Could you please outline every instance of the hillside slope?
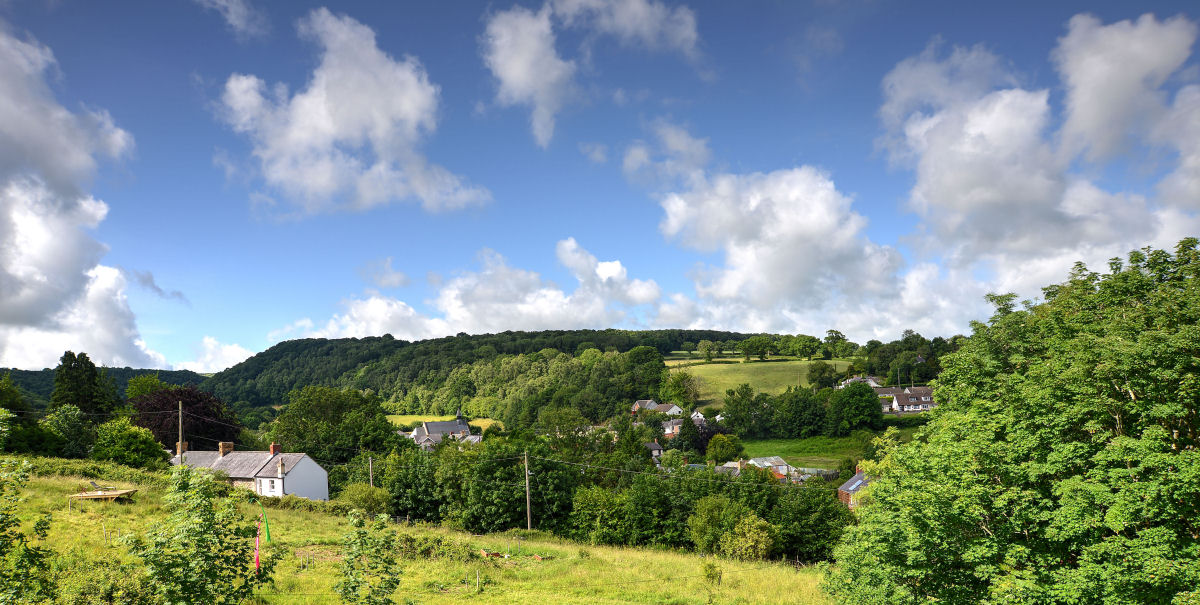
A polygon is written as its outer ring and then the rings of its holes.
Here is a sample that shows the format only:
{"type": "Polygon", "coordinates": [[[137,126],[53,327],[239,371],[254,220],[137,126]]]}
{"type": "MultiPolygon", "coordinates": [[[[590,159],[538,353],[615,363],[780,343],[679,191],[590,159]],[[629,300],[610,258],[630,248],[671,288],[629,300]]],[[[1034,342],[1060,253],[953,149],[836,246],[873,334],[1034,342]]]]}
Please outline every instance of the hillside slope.
{"type": "MultiPolygon", "coordinates": [[[[773,603],[828,604],[818,586],[821,574],[814,568],[795,569],[787,563],[753,563],[716,559],[723,572],[722,584],[710,594],[703,577],[703,558],[691,553],[575,544],[539,533],[513,532],[478,536],[425,526],[397,526],[402,532],[419,537],[447,537],[472,554],[467,560],[436,557],[404,560],[397,602],[408,598],[421,603],[455,603],[465,601],[519,604],[570,603],[773,603]],[[486,560],[478,556],[480,549],[512,555],[486,560]]],[[[24,490],[21,517],[29,519],[47,512],[54,516],[47,542],[59,555],[71,558],[66,578],[60,578],[60,591],[87,594],[105,588],[95,575],[116,574],[116,564],[135,562],[116,537],[142,533],[162,515],[162,487],[107,480],[113,487],[139,489],[132,503],[118,504],[89,501],[75,502],[68,513],[65,494],[89,488],[84,478],[47,476],[32,478],[24,490]]],[[[288,553],[275,570],[275,585],[259,593],[263,603],[294,605],[334,603],[333,584],[339,580],[339,541],[349,528],[344,518],[321,513],[267,508],[273,542],[288,553]]],[[[246,517],[257,516],[259,509],[248,504],[241,506],[246,517]]],[[[129,581],[109,576],[109,581],[129,581]]]]}
{"type": "MultiPolygon", "coordinates": [[[[0,369],[0,377],[9,372],[14,382],[34,407],[43,407],[47,405],[54,387],[55,369],[34,370],[0,369]]],[[[161,381],[173,385],[199,385],[205,380],[205,376],[189,370],[169,370],[124,368],[114,368],[108,367],[103,369],[116,385],[119,395],[123,397],[128,380],[136,376],[147,374],[156,374],[161,381]]]]}
{"type": "Polygon", "coordinates": [[[744,334],[703,330],[668,330],[636,331],[609,329],[528,332],[512,331],[497,334],[471,335],[466,334],[414,342],[393,339],[390,335],[357,339],[300,339],[281,343],[209,378],[202,386],[238,408],[275,406],[284,403],[286,394],[293,389],[309,385],[320,385],[371,389],[389,401],[400,398],[413,386],[440,387],[454,368],[501,355],[529,354],[548,348],[572,354],[585,348],[613,349],[623,352],[638,346],[651,346],[662,352],[674,350],[684,342],[711,339],[731,340],[746,338],[744,334]]]}

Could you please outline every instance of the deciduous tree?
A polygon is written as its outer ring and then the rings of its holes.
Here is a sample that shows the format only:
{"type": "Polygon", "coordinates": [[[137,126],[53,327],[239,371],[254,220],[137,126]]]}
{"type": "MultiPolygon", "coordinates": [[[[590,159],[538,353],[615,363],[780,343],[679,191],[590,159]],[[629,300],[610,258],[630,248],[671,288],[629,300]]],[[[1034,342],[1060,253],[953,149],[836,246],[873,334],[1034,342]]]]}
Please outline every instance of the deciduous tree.
{"type": "Polygon", "coordinates": [[[846,603],[1001,603],[1186,603],[1200,599],[1200,426],[1200,366],[1195,362],[1200,322],[1200,255],[1195,238],[1180,242],[1174,254],[1152,249],[1130,253],[1127,263],[1114,259],[1104,275],[1077,264],[1067,281],[1043,289],[1046,302],[1020,309],[1011,295],[988,297],[997,310],[987,323],[974,323],[972,337],[956,352],[945,357],[934,395],[940,405],[929,425],[912,442],[885,447],[881,463],[864,465],[872,480],[858,509],[859,524],[850,528],[835,551],[836,562],[825,585],[835,598],[846,603]]]}

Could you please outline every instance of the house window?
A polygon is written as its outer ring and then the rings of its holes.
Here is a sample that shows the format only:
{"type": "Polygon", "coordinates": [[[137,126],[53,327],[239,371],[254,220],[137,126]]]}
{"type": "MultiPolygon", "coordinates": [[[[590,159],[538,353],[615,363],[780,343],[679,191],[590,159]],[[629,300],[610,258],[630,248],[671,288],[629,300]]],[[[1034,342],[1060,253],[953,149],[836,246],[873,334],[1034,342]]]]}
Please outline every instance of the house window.
{"type": "Polygon", "coordinates": [[[276,480],[273,479],[269,480],[269,488],[272,493],[275,489],[275,481],[276,480]]]}

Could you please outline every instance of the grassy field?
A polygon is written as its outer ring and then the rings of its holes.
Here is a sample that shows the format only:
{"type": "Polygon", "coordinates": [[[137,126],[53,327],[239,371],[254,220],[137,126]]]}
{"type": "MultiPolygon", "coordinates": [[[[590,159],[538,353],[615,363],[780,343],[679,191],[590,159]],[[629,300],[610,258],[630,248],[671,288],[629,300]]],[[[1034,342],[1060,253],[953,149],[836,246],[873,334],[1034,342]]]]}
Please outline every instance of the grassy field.
{"type": "MultiPolygon", "coordinates": [[[[819,590],[819,573],[813,568],[797,570],[783,563],[746,563],[719,559],[724,579],[711,600],[702,576],[702,557],[682,552],[580,545],[537,533],[523,540],[515,533],[476,536],[435,528],[417,526],[400,528],[407,533],[451,535],[469,544],[471,548],[512,554],[511,558],[486,560],[477,557],[468,562],[437,559],[405,560],[397,602],[436,603],[476,602],[509,604],[586,603],[783,603],[816,604],[829,603],[819,590]],[[476,592],[476,577],[483,587],[476,592]]],[[[65,495],[86,488],[85,479],[64,477],[36,477],[26,486],[20,510],[26,527],[37,516],[48,511],[54,515],[47,545],[73,559],[71,569],[85,569],[99,561],[132,560],[115,536],[142,532],[164,514],[161,503],[162,489],[126,483],[105,482],[121,488],[140,488],[132,503],[78,502],[68,513],[65,495]]],[[[273,540],[288,553],[275,571],[275,585],[260,592],[258,603],[298,605],[339,602],[331,588],[338,578],[338,543],[348,524],[343,519],[319,513],[268,509],[273,540]]],[[[244,505],[246,516],[257,515],[257,508],[244,505]]]]}
{"type": "MultiPolygon", "coordinates": [[[[388,415],[387,418],[394,424],[400,426],[407,426],[417,422],[449,421],[455,419],[454,415],[439,416],[431,415],[388,415]]],[[[488,418],[477,418],[469,421],[469,425],[485,430],[492,425],[496,424],[503,428],[503,424],[499,421],[488,418]]]]}
{"type": "MultiPolygon", "coordinates": [[[[755,390],[775,394],[783,392],[789,386],[801,385],[807,386],[808,367],[814,362],[792,358],[778,358],[766,361],[753,361],[743,363],[740,358],[732,361],[727,360],[717,363],[694,365],[681,368],[701,379],[701,405],[713,405],[720,406],[726,391],[745,383],[750,384],[755,390]]],[[[830,361],[840,373],[845,371],[850,362],[841,360],[830,361]]]]}
{"type": "MultiPolygon", "coordinates": [[[[792,466],[836,469],[839,463],[846,458],[856,458],[862,455],[863,447],[870,441],[863,436],[851,436],[838,438],[821,436],[802,439],[784,439],[750,440],[744,441],[745,455],[749,458],[771,456],[780,456],[792,466]]],[[[909,441],[918,428],[900,428],[900,441],[909,441]]]]}

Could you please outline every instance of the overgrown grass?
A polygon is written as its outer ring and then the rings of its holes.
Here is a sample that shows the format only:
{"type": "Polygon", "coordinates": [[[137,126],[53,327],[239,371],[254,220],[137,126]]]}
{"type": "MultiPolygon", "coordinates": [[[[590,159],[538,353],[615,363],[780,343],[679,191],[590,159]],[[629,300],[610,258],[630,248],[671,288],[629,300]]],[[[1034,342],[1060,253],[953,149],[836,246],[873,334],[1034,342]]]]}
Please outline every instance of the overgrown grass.
{"type": "MultiPolygon", "coordinates": [[[[779,456],[793,466],[802,467],[836,469],[839,463],[846,458],[861,458],[864,449],[878,434],[867,431],[857,431],[848,437],[831,437],[821,436],[802,439],[779,439],[747,440],[743,442],[745,447],[745,456],[749,458],[772,456],[779,456]]],[[[901,441],[910,441],[918,427],[899,429],[901,441]]]]}
{"type": "MultiPolygon", "coordinates": [[[[467,545],[474,554],[481,549],[507,554],[509,558],[423,558],[405,561],[398,603],[407,598],[420,603],[455,603],[466,601],[509,604],[586,603],[662,603],[699,604],[709,601],[702,570],[703,557],[684,552],[581,545],[536,532],[519,531],[479,536],[419,525],[399,528],[403,532],[423,537],[442,536],[467,545]]],[[[47,511],[54,515],[47,544],[71,561],[64,583],[78,586],[91,567],[105,562],[134,562],[116,536],[145,531],[165,515],[161,501],[164,487],[106,479],[105,485],[139,490],[130,503],[76,502],[68,513],[66,495],[91,487],[80,477],[41,476],[30,479],[20,511],[25,525],[47,511]]],[[[336,603],[332,590],[339,573],[338,543],[348,527],[344,518],[316,512],[267,508],[274,547],[282,547],[288,553],[275,572],[275,585],[262,591],[258,603],[298,605],[336,603]]],[[[819,590],[819,572],[812,568],[797,570],[783,563],[749,563],[719,560],[725,577],[712,602],[721,603],[829,603],[819,590]]],[[[256,516],[259,508],[248,503],[241,507],[247,516],[256,516]]]]}
{"type": "MultiPolygon", "coordinates": [[[[416,423],[421,422],[446,421],[455,419],[454,415],[437,416],[435,415],[387,415],[389,421],[398,426],[410,426],[416,423]]],[[[476,418],[469,421],[469,425],[485,430],[493,424],[499,425],[500,429],[504,427],[500,421],[488,418],[476,418]]]]}
{"type": "MultiPolygon", "coordinates": [[[[726,391],[745,383],[750,384],[755,390],[775,394],[782,393],[789,386],[808,386],[808,370],[813,361],[790,358],[776,358],[772,360],[743,362],[739,359],[733,364],[726,360],[722,363],[690,365],[683,368],[701,380],[700,404],[721,407],[726,391]]],[[[826,363],[831,363],[840,374],[849,366],[850,361],[834,360],[826,363]]],[[[678,363],[672,370],[679,371],[678,363]]]]}

